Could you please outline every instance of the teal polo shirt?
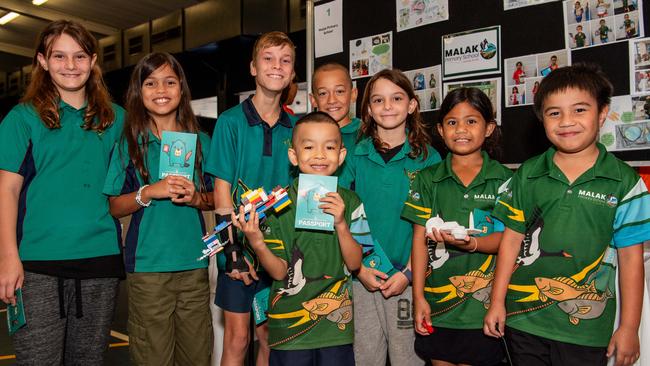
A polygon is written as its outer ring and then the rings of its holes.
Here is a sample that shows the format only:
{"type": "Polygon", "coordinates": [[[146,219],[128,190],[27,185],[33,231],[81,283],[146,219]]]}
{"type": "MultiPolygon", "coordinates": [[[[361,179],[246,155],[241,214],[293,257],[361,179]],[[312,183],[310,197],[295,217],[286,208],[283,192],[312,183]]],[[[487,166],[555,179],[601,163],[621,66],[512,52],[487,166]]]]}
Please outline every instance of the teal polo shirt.
{"type": "MultiPolygon", "coordinates": [[[[420,226],[425,226],[428,219],[437,215],[447,222],[454,221],[468,228],[471,216],[474,228],[482,231],[477,236],[484,236],[505,230],[503,224],[491,216],[500,188],[513,175],[509,169],[491,159],[483,152],[483,163],[480,171],[470,184],[466,187],[453,171],[451,163],[452,154],[448,154],[444,161],[421,171],[416,177],[402,211],[402,217],[420,226]]],[[[424,295],[431,308],[432,322],[434,326],[458,329],[482,329],[484,316],[489,303],[490,285],[496,263],[496,256],[477,252],[471,253],[442,243],[436,245],[434,251],[430,253],[425,281],[424,295]]]]}
{"type": "MultiPolygon", "coordinates": [[[[201,211],[193,207],[172,203],[170,199],[152,200],[150,207],[142,207],[132,215],[125,242],[125,267],[127,272],[164,272],[181,271],[207,267],[207,260],[196,261],[205,247],[201,239],[206,230],[201,211]]],[[[104,185],[103,193],[110,196],[117,196],[137,191],[144,183],[140,174],[131,161],[128,155],[128,144],[122,139],[112,154],[109,170],[104,185]]],[[[148,135],[146,164],[150,173],[150,184],[158,183],[161,141],[150,131],[148,135]]],[[[208,135],[201,132],[199,136],[203,157],[207,156],[210,140],[208,135]]],[[[213,190],[212,181],[206,173],[202,178],[195,175],[194,180],[197,192],[200,185],[200,179],[204,179],[208,193],[213,190]]]]}
{"type": "Polygon", "coordinates": [[[556,151],[553,147],[545,153],[525,162],[513,176],[506,192],[499,197],[493,214],[509,228],[525,235],[506,296],[507,324],[515,329],[552,340],[586,346],[606,347],[612,334],[616,307],[615,269],[617,265],[617,249],[650,240],[650,196],[645,185],[636,172],[598,144],[599,154],[596,163],[571,184],[552,159],[556,151]]]}
{"type": "Polygon", "coordinates": [[[357,144],[352,154],[348,154],[343,171],[339,179],[339,184],[344,187],[349,187],[354,183],[355,190],[363,202],[372,236],[381,246],[395,268],[400,269],[407,264],[411,252],[412,224],[401,218],[401,212],[411,184],[419,171],[440,161],[440,156],[436,150],[428,146],[428,158],[424,160],[420,157],[413,159],[407,156],[412,150],[407,140],[402,148],[389,162],[385,163],[380,154],[376,151],[370,138],[365,138],[357,144]]]}
{"type": "Polygon", "coordinates": [[[114,104],[115,119],[114,124],[102,133],[81,129],[86,108],[77,109],[60,100],[59,109],[61,128],[48,130],[31,104],[19,104],[11,110],[0,125],[0,169],[22,175],[24,179],[20,197],[16,230],[20,259],[26,261],[63,260],[80,259],[119,254],[120,250],[116,222],[109,214],[108,199],[101,193],[109,162],[110,152],[122,129],[125,110],[114,104]]]}
{"type": "Polygon", "coordinates": [[[340,129],[342,135],[342,139],[344,146],[347,150],[349,154],[353,153],[355,147],[357,143],[358,135],[361,124],[361,120],[355,117],[351,119],[351,122],[347,125],[341,128],[340,129]]]}

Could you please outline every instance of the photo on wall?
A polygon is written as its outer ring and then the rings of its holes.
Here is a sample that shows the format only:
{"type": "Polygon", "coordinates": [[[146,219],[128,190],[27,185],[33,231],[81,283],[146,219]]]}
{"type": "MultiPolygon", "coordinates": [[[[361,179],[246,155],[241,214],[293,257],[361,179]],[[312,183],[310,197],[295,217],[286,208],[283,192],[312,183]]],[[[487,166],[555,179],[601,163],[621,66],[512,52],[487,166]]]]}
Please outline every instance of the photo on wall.
{"type": "Polygon", "coordinates": [[[554,1],[557,1],[555,0],[505,0],[503,1],[504,9],[505,11],[514,9],[528,6],[537,5],[554,1]]]}
{"type": "Polygon", "coordinates": [[[349,68],[350,74],[353,79],[371,76],[380,71],[387,68],[392,68],[392,32],[388,32],[367,37],[351,40],[349,41],[350,53],[349,68]]]}
{"type": "Polygon", "coordinates": [[[650,37],[648,38],[629,40],[629,47],[630,93],[633,95],[646,95],[650,94],[650,37]]]}
{"type": "Polygon", "coordinates": [[[396,0],[396,16],[397,32],[429,24],[447,20],[449,19],[449,13],[448,0],[396,0]]]}
{"type": "Polygon", "coordinates": [[[650,96],[633,97],[629,95],[617,96],[611,98],[610,109],[607,117],[600,131],[599,141],[610,151],[620,151],[650,149],[650,96]]]}
{"type": "Polygon", "coordinates": [[[506,107],[511,107],[527,105],[532,105],[534,102],[534,95],[537,91],[539,84],[544,77],[557,68],[570,65],[571,63],[570,50],[563,49],[539,54],[526,55],[507,59],[504,60],[505,70],[504,80],[505,90],[505,103],[506,107]]]}
{"type": "Polygon", "coordinates": [[[461,87],[474,87],[480,89],[487,95],[491,102],[495,113],[495,119],[498,125],[501,125],[501,78],[488,78],[490,79],[468,80],[443,83],[443,99],[447,94],[447,93],[461,87]]]}
{"type": "Polygon", "coordinates": [[[441,65],[435,65],[435,66],[419,69],[403,71],[407,78],[412,81],[413,88],[419,101],[420,111],[429,111],[438,109],[442,100],[440,99],[442,87],[441,78],[441,65]]]}

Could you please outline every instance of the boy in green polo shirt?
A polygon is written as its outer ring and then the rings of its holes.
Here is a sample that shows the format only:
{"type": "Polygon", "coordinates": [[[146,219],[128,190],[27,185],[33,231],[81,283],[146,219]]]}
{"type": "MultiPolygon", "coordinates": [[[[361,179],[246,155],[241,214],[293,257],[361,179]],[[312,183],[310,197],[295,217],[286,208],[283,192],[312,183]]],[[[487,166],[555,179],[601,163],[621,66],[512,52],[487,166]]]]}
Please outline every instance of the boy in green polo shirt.
{"type": "Polygon", "coordinates": [[[650,239],[650,197],[645,185],[633,169],[609,153],[598,142],[599,130],[608,115],[612,85],[596,66],[580,64],[555,70],[543,80],[535,97],[535,109],[553,146],[546,153],[525,162],[512,178],[507,189],[498,200],[493,215],[507,226],[500,244],[490,306],[484,322],[484,333],[499,338],[505,334],[514,365],[539,364],[541,356],[545,364],[606,365],[608,357],[616,356],[616,365],[631,365],[639,356],[638,333],[643,291],[643,271],[642,242],[650,239]],[[616,306],[616,271],[619,275],[621,306],[620,324],[612,336],[616,306]],[[553,256],[561,250],[571,256],[553,256]]]}
{"type": "MultiPolygon", "coordinates": [[[[296,210],[294,204],[277,216],[269,217],[262,234],[257,216],[253,214],[248,222],[244,221],[243,209],[240,207],[239,222],[233,213],[232,219],[236,226],[242,229],[265,269],[274,280],[269,301],[269,343],[271,348],[270,365],[291,365],[300,360],[299,365],[354,365],[353,343],[354,337],[350,274],[359,268],[361,261],[361,248],[352,236],[367,230],[357,230],[367,226],[361,202],[355,192],[339,187],[337,192],[330,192],[319,201],[324,212],[334,217],[335,232],[294,229],[296,210]]],[[[300,119],[295,126],[288,159],[303,173],[329,176],[334,174],[344,160],[346,154],[337,122],[324,112],[313,112],[300,119]]],[[[297,178],[289,190],[290,199],[296,203],[297,178]]]]}
{"type": "MultiPolygon", "coordinates": [[[[238,182],[242,182],[250,188],[263,187],[268,190],[278,185],[286,186],[291,182],[290,165],[286,152],[289,147],[294,119],[281,108],[281,94],[294,77],[295,46],[289,37],[281,32],[269,32],[261,36],[254,44],[250,71],[256,82],[256,91],[254,95],[220,115],[214,131],[209,155],[206,159],[205,171],[215,177],[214,199],[218,222],[229,219],[234,205],[233,198],[238,199],[243,192],[238,182]]],[[[251,254],[253,250],[244,247],[237,236],[224,230],[221,240],[229,243],[218,257],[219,273],[217,277],[215,304],[224,310],[225,328],[222,361],[224,365],[240,365],[244,362],[249,336],[249,319],[255,295],[268,288],[271,281],[266,274],[256,274],[260,264],[251,254]],[[242,252],[251,259],[246,260],[242,252]]],[[[265,323],[258,327],[256,332],[259,340],[258,363],[265,364],[269,351],[266,341],[265,323]]]]}
{"type": "Polygon", "coordinates": [[[350,118],[350,105],[356,101],[358,91],[353,85],[347,68],[339,63],[332,62],[321,65],[314,72],[312,79],[312,92],[310,96],[312,104],[316,106],[318,110],[329,114],[337,123],[340,127],[344,146],[348,151],[353,151],[358,137],[358,131],[361,124],[361,120],[357,118],[350,118]]]}

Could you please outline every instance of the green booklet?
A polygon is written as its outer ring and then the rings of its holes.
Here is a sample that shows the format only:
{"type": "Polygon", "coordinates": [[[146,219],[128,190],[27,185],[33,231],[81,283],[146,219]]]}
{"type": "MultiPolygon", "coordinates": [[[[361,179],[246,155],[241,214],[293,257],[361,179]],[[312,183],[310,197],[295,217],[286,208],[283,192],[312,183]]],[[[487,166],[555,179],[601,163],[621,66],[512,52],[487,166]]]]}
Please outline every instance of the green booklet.
{"type": "Polygon", "coordinates": [[[26,321],[22,293],[22,289],[18,288],[15,292],[16,301],[15,305],[7,304],[7,325],[10,337],[12,335],[19,329],[26,324],[26,321]]]}
{"type": "Polygon", "coordinates": [[[336,192],[338,178],[335,176],[326,176],[307,174],[300,174],[299,178],[296,207],[295,228],[329,231],[334,231],[334,218],[332,215],[325,213],[318,206],[322,204],[319,200],[324,197],[330,192],[336,192]]]}
{"type": "Polygon", "coordinates": [[[191,133],[186,133],[167,131],[162,131],[161,148],[159,168],[159,178],[162,179],[169,175],[173,175],[182,176],[192,181],[193,179],[197,134],[191,133]]]}

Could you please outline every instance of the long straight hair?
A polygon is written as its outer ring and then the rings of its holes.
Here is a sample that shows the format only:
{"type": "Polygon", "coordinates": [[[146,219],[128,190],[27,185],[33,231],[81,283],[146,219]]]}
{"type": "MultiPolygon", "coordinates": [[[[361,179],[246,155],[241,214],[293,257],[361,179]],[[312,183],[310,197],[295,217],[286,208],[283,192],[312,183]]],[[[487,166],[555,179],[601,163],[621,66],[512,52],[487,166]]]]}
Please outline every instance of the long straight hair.
{"type": "MultiPolygon", "coordinates": [[[[92,57],[97,54],[98,44],[95,38],[80,24],[72,21],[64,20],[59,20],[50,23],[40,34],[37,41],[36,50],[32,64],[31,80],[21,102],[32,104],[46,127],[50,129],[61,128],[59,110],[58,106],[60,95],[48,72],[42,66],[38,60],[38,54],[42,54],[47,60],[50,56],[53,43],[63,34],[70,36],[88,56],[92,57]]],[[[115,116],[111,103],[111,99],[103,79],[100,67],[95,63],[91,70],[90,75],[84,87],[87,100],[87,105],[83,119],[84,123],[81,127],[86,130],[93,130],[101,133],[113,123],[115,116]]]]}
{"type": "MultiPolygon", "coordinates": [[[[182,66],[170,53],[156,52],[143,57],[135,67],[132,73],[127,93],[125,106],[127,111],[124,129],[123,138],[127,140],[129,157],[146,185],[150,182],[151,176],[146,163],[148,153],[149,131],[156,124],[143,103],[142,84],[156,70],[166,65],[172,69],[180,81],[180,101],[176,111],[176,121],[182,131],[199,134],[200,130],[199,124],[191,107],[191,93],[182,66]]],[[[195,175],[200,178],[200,192],[204,193],[206,191],[201,167],[203,158],[200,139],[197,137],[195,160],[195,175]]]]}
{"type": "Polygon", "coordinates": [[[384,79],[389,81],[403,89],[409,99],[414,99],[418,102],[413,113],[407,115],[406,120],[407,139],[412,150],[409,154],[410,158],[414,159],[421,155],[424,161],[428,156],[428,151],[427,147],[431,142],[431,136],[427,129],[425,124],[422,119],[419,110],[419,102],[412,87],[411,83],[408,79],[400,70],[394,69],[384,69],[373,76],[366,85],[363,96],[361,106],[361,115],[362,123],[359,133],[360,137],[370,137],[376,150],[382,152],[387,151],[387,145],[379,138],[376,122],[369,113],[370,100],[373,90],[374,84],[380,79],[384,79]]]}

